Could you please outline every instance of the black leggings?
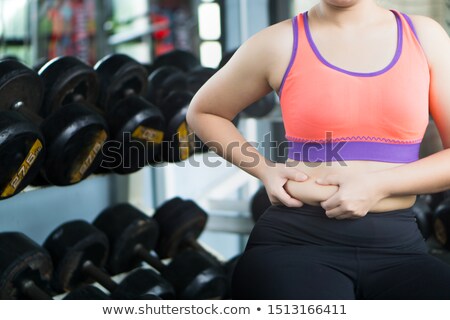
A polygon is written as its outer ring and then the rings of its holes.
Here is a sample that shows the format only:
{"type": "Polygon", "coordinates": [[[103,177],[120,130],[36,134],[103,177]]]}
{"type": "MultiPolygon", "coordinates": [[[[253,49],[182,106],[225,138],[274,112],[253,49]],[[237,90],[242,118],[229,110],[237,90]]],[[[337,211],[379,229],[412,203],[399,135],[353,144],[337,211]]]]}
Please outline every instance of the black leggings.
{"type": "Polygon", "coordinates": [[[292,208],[272,206],[261,217],[256,224],[250,236],[245,252],[237,264],[233,277],[232,293],[233,299],[297,299],[301,300],[324,299],[450,299],[450,266],[428,254],[426,245],[418,229],[412,209],[405,209],[380,213],[370,213],[362,219],[341,221],[328,218],[322,208],[306,205],[301,208],[292,208]]]}

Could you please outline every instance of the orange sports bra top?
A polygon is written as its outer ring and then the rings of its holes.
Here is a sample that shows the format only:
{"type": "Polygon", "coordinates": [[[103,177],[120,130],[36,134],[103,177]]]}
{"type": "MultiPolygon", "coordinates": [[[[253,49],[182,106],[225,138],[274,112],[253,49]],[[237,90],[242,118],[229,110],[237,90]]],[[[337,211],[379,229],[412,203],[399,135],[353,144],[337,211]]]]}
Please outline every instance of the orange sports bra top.
{"type": "Polygon", "coordinates": [[[423,138],[429,119],[429,93],[430,75],[428,63],[410,18],[406,15],[392,10],[397,20],[398,37],[396,53],[390,64],[378,72],[368,73],[349,72],[330,63],[321,55],[314,42],[309,28],[307,12],[299,15],[293,19],[294,43],[291,60],[285,74],[279,91],[281,108],[287,139],[289,143],[289,159],[307,162],[323,162],[353,160],[364,160],[399,163],[408,163],[418,160],[420,144],[423,138]]]}

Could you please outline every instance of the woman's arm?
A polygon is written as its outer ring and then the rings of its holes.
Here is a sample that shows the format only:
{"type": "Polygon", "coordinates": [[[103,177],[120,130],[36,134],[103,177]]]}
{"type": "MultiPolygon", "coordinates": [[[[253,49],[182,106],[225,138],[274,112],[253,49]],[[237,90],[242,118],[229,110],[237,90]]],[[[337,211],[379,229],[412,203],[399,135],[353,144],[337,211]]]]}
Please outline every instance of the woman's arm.
{"type": "Polygon", "coordinates": [[[445,150],[439,152],[413,163],[380,173],[379,178],[385,192],[389,195],[400,195],[432,193],[450,189],[450,40],[444,29],[436,22],[428,18],[417,16],[412,18],[422,45],[429,62],[431,79],[430,88],[430,111],[437,127],[445,150]],[[402,183],[393,183],[396,181],[402,181],[402,183]]]}
{"type": "Polygon", "coordinates": [[[444,150],[413,163],[404,165],[374,173],[369,173],[354,177],[330,176],[317,182],[326,185],[339,185],[339,191],[329,199],[321,203],[322,207],[326,210],[329,217],[351,218],[356,216],[364,216],[376,202],[387,197],[433,193],[450,189],[450,77],[450,40],[447,34],[439,24],[429,18],[416,16],[412,19],[415,26],[421,43],[429,63],[431,80],[430,85],[430,111],[438,129],[443,144],[444,150]]]}
{"type": "Polygon", "coordinates": [[[231,121],[239,112],[274,89],[277,90],[289,62],[292,49],[292,29],[290,20],[266,29],[249,39],[235,54],[232,59],[201,88],[192,101],[188,111],[187,120],[191,129],[213,150],[230,162],[263,181],[273,204],[283,203],[288,206],[301,206],[302,202],[289,196],[283,188],[288,179],[299,181],[304,181],[307,177],[300,170],[282,165],[276,165],[266,159],[253,147],[249,144],[234,126],[231,121]]]}

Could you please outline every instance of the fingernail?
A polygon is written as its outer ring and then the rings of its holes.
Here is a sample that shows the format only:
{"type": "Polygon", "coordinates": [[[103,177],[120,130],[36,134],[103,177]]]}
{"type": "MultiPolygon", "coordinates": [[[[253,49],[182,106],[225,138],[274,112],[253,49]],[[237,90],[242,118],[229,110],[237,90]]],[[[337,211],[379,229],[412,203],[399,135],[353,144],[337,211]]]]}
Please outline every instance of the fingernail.
{"type": "Polygon", "coordinates": [[[323,179],[316,179],[316,183],[320,184],[323,183],[323,179]]]}

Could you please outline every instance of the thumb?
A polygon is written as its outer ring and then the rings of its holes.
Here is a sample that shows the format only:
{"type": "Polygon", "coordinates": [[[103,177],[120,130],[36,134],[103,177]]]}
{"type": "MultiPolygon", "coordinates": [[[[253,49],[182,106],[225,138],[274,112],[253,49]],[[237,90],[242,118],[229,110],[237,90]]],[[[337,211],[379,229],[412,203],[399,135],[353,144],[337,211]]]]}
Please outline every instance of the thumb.
{"type": "Polygon", "coordinates": [[[307,180],[308,178],[308,176],[303,172],[296,169],[288,169],[286,172],[285,178],[299,182],[303,182],[307,180]]]}
{"type": "Polygon", "coordinates": [[[322,185],[334,185],[338,186],[340,184],[340,180],[338,176],[338,175],[333,174],[335,175],[329,175],[325,177],[317,179],[316,182],[317,184],[322,185]]]}

